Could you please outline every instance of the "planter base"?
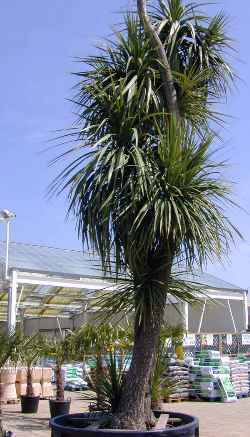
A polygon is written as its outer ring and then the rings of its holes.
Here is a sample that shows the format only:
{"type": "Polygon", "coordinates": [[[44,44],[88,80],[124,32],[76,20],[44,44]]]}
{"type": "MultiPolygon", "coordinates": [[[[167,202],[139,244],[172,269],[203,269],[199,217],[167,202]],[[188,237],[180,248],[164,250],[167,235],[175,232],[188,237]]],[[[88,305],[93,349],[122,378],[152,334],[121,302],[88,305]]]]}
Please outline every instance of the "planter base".
{"type": "Polygon", "coordinates": [[[156,411],[155,414],[168,414],[170,419],[177,419],[181,422],[181,426],[175,426],[161,430],[143,431],[138,431],[110,429],[103,429],[83,428],[89,425],[91,421],[100,419],[104,415],[101,413],[89,413],[66,415],[52,419],[51,418],[50,425],[54,436],[57,437],[199,437],[199,427],[198,420],[194,417],[179,413],[156,411]]]}
{"type": "Polygon", "coordinates": [[[54,399],[50,399],[49,402],[51,418],[53,418],[57,416],[61,416],[64,415],[69,414],[70,409],[71,399],[69,399],[62,401],[54,399]]]}
{"type": "Polygon", "coordinates": [[[39,402],[40,396],[34,396],[30,397],[30,396],[23,395],[22,397],[21,395],[21,412],[25,414],[32,413],[37,413],[38,409],[39,402]]]}

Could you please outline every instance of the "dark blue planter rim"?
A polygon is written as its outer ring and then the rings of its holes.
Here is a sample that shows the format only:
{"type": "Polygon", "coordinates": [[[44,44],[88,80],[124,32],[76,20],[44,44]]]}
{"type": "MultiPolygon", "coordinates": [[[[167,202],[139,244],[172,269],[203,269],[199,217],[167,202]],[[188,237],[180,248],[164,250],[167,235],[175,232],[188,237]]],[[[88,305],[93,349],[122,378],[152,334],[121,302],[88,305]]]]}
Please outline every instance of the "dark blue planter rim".
{"type": "Polygon", "coordinates": [[[185,434],[190,430],[190,426],[194,426],[194,429],[198,429],[199,423],[198,418],[186,414],[159,410],[153,412],[160,414],[169,414],[169,418],[179,418],[188,421],[188,423],[173,428],[160,430],[141,431],[131,430],[107,429],[87,430],[84,431],[84,428],[75,428],[71,426],[60,425],[66,418],[88,418],[91,413],[86,413],[68,414],[60,416],[55,417],[50,420],[50,427],[54,430],[64,432],[69,432],[71,431],[76,434],[79,434],[83,432],[88,436],[92,436],[95,434],[103,435],[104,437],[108,435],[118,436],[120,434],[136,435],[139,437],[150,437],[151,435],[155,436],[163,433],[173,434],[173,436],[178,435],[176,432],[185,434]]]}

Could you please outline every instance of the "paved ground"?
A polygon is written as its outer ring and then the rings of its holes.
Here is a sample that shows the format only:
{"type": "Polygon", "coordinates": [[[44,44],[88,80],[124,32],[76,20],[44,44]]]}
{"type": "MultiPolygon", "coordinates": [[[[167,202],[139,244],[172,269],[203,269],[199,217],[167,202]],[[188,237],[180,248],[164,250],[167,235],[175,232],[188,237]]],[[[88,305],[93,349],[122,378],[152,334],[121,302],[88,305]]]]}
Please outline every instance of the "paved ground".
{"type": "MultiPolygon", "coordinates": [[[[166,404],[166,409],[172,412],[172,410],[197,416],[200,421],[200,437],[250,437],[250,397],[231,404],[188,402],[173,404],[166,404]]],[[[49,410],[48,405],[48,401],[40,401],[39,410],[38,414],[34,415],[22,415],[20,412],[20,405],[9,405],[4,407],[4,422],[5,428],[14,431],[14,437],[26,437],[30,435],[33,437],[50,437],[50,432],[48,428],[49,410]]],[[[78,393],[70,394],[72,401],[71,412],[77,412],[86,411],[88,403],[82,399],[82,395],[78,393]]]]}

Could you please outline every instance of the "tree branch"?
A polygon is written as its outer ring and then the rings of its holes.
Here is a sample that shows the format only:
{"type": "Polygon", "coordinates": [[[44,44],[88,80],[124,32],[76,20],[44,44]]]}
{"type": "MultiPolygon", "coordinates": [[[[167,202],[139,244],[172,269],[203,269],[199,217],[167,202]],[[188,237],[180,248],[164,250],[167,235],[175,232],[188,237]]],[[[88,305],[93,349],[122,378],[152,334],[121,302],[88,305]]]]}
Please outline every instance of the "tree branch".
{"type": "Polygon", "coordinates": [[[147,13],[147,9],[146,0],[137,0],[138,13],[141,21],[144,28],[145,32],[148,32],[157,53],[159,62],[161,66],[161,74],[162,78],[165,97],[168,106],[168,110],[171,114],[175,114],[177,119],[181,118],[180,117],[175,86],[171,69],[164,47],[157,32],[151,22],[147,13]]]}

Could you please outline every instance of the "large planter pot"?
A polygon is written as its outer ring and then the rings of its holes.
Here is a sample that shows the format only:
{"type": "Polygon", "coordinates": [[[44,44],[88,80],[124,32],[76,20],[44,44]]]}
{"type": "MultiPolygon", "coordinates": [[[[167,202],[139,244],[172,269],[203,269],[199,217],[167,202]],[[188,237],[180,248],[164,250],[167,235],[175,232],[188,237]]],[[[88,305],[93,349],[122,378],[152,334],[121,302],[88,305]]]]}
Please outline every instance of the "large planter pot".
{"type": "Polygon", "coordinates": [[[28,413],[37,413],[38,409],[39,401],[40,397],[38,396],[30,396],[24,395],[22,396],[21,397],[21,412],[25,414],[28,413]]]}
{"type": "Polygon", "coordinates": [[[54,399],[50,399],[49,402],[49,403],[51,418],[53,418],[57,416],[68,415],[70,410],[71,399],[69,399],[62,401],[54,399]]]}
{"type": "Polygon", "coordinates": [[[50,420],[50,425],[52,429],[52,433],[53,437],[199,437],[199,426],[198,421],[195,417],[179,413],[168,412],[164,412],[165,414],[169,414],[169,419],[178,419],[181,421],[181,425],[161,430],[140,431],[128,430],[106,429],[85,429],[83,428],[89,424],[88,420],[94,417],[97,419],[98,415],[101,417],[101,413],[89,413],[67,415],[56,417],[50,420]]]}

